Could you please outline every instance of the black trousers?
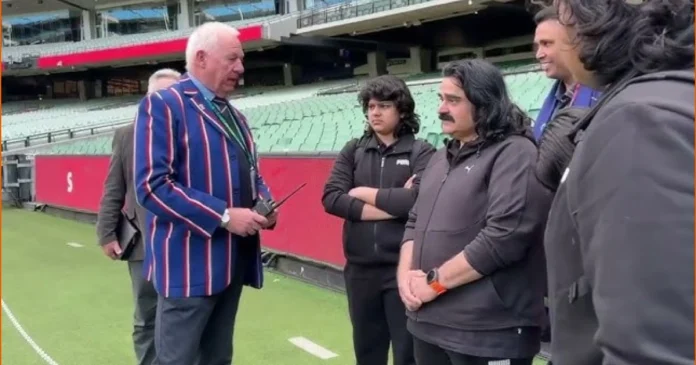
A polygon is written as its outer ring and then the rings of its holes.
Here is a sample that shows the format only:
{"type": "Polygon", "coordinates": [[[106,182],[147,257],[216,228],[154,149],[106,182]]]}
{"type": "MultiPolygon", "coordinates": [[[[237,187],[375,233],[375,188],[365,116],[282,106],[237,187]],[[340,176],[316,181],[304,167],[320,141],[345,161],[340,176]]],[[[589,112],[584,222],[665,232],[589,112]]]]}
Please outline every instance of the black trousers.
{"type": "Polygon", "coordinates": [[[349,307],[349,312],[353,330],[353,337],[354,351],[357,365],[387,365],[390,343],[392,347],[393,365],[415,365],[412,337],[406,327],[405,307],[399,296],[396,281],[396,266],[378,267],[365,267],[347,264],[344,270],[344,275],[349,307]]]}
{"type": "Polygon", "coordinates": [[[417,365],[488,365],[492,362],[498,362],[502,365],[532,365],[534,358],[516,359],[505,359],[477,357],[446,350],[436,345],[426,342],[414,337],[414,352],[417,365]]]}

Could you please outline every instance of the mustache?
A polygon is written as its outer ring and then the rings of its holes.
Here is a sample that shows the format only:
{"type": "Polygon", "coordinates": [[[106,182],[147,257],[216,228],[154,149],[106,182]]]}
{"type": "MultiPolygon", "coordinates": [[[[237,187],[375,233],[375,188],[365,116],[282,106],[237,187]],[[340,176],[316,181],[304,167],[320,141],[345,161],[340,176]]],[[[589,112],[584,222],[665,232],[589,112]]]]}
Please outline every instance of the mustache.
{"type": "Polygon", "coordinates": [[[438,113],[438,118],[442,121],[447,121],[454,122],[454,120],[452,116],[448,113],[440,113],[439,115],[438,113]]]}

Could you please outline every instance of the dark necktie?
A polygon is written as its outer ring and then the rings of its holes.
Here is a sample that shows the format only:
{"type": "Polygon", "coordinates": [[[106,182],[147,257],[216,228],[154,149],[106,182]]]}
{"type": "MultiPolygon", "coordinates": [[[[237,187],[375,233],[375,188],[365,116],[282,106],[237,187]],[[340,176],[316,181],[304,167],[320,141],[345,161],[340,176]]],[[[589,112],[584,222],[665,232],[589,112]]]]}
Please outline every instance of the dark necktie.
{"type": "Polygon", "coordinates": [[[218,110],[226,120],[223,121],[226,122],[232,127],[232,124],[236,121],[227,101],[222,98],[216,97],[213,99],[213,103],[217,106],[218,110]]]}
{"type": "Polygon", "coordinates": [[[238,124],[236,119],[227,100],[223,99],[224,98],[214,97],[213,102],[222,116],[224,120],[222,121],[226,124],[228,132],[231,133],[233,138],[239,143],[241,148],[243,148],[247,153],[246,141],[241,131],[241,126],[238,124]]]}

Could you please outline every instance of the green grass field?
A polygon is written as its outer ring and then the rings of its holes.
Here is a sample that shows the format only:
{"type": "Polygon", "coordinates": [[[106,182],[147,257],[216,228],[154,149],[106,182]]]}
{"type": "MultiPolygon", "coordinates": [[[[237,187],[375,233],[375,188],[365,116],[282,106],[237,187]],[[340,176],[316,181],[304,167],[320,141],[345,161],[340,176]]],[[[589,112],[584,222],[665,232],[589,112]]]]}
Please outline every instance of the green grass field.
{"type": "MultiPolygon", "coordinates": [[[[97,247],[94,226],[57,218],[41,213],[4,209],[2,215],[2,299],[26,333],[55,363],[65,365],[123,365],[135,363],[131,340],[132,299],[127,269],[124,263],[107,260],[97,247]]],[[[278,274],[267,273],[266,286],[261,290],[245,289],[240,307],[235,334],[235,365],[271,365],[354,364],[351,341],[351,332],[344,295],[315,287],[278,274]],[[288,342],[291,337],[304,337],[338,355],[324,361],[288,342]]],[[[43,359],[13,325],[3,310],[2,323],[2,365],[38,365],[50,363],[43,359]]]]}

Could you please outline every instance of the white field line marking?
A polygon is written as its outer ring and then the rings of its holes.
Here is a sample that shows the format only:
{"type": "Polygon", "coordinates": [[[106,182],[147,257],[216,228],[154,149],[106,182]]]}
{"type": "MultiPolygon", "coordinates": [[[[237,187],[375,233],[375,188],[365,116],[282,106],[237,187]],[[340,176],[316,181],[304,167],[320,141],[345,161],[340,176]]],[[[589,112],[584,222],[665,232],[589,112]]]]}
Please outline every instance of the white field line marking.
{"type": "Polygon", "coordinates": [[[26,332],[14,316],[4,301],[2,299],[2,308],[5,313],[15,328],[26,341],[34,350],[47,364],[52,365],[58,365],[58,363],[51,358],[44,350],[39,347],[36,343],[26,332]]]}
{"type": "Polygon", "coordinates": [[[289,339],[290,342],[301,349],[321,359],[326,360],[332,358],[339,356],[338,355],[319,345],[303,337],[294,337],[289,339]]]}
{"type": "Polygon", "coordinates": [[[79,248],[83,247],[84,246],[78,243],[73,242],[69,242],[65,244],[67,244],[67,245],[72,247],[79,248]]]}

